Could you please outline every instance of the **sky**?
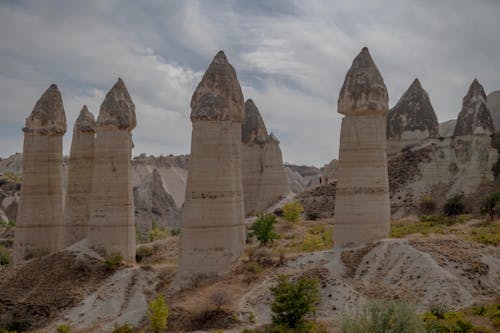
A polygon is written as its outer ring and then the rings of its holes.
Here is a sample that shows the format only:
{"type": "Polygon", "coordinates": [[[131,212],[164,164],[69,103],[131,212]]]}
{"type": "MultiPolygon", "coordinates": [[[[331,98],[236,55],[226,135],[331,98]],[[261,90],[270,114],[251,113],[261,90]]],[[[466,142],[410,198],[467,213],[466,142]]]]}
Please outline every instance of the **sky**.
{"type": "Polygon", "coordinates": [[[341,117],[337,112],[338,95],[348,69],[363,46],[367,46],[385,81],[392,107],[417,76],[429,94],[440,122],[456,118],[461,108],[462,99],[474,77],[482,83],[487,93],[500,89],[500,0],[362,0],[358,1],[312,0],[182,0],[121,1],[117,0],[40,0],[34,1],[0,0],[0,157],[22,151],[23,135],[21,130],[36,101],[51,83],[56,83],[62,93],[68,124],[64,140],[65,154],[69,153],[73,124],[84,103],[96,116],[105,94],[120,76],[125,81],[135,105],[138,125],[133,132],[134,156],[142,153],[160,155],[189,153],[191,132],[189,99],[216,52],[222,49],[236,70],[245,98],[252,98],[260,110],[268,129],[280,139],[284,160],[291,163],[321,166],[338,156],[341,117]]]}

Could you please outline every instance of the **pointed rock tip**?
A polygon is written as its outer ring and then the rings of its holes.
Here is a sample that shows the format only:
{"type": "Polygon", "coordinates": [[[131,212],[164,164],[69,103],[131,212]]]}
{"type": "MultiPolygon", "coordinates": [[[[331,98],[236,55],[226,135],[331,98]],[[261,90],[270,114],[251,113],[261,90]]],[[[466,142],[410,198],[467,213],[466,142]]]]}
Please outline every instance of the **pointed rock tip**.
{"type": "Polygon", "coordinates": [[[223,60],[227,62],[228,61],[226,56],[223,50],[219,50],[221,51],[218,51],[215,57],[213,58],[219,60],[223,60]]]}
{"type": "Polygon", "coordinates": [[[80,112],[80,113],[75,123],[75,126],[74,131],[95,133],[95,130],[96,124],[94,115],[89,111],[86,105],[84,105],[80,112]]]}
{"type": "Polygon", "coordinates": [[[25,128],[23,128],[23,132],[36,132],[40,134],[64,134],[66,131],[66,118],[61,94],[56,84],[52,83],[44,92],[37,101],[32,111],[26,121],[25,128]]]}
{"type": "Polygon", "coordinates": [[[104,100],[101,105],[97,122],[97,126],[101,127],[104,126],[114,126],[121,130],[126,130],[130,131],[135,128],[136,124],[135,105],[130,96],[127,88],[124,82],[120,77],[106,95],[104,100]]]}

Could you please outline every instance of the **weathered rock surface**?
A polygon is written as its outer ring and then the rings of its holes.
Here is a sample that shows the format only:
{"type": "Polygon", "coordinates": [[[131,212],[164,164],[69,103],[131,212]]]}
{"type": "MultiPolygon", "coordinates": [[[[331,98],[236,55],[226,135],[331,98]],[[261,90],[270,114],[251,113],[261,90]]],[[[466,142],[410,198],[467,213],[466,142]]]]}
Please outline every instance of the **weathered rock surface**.
{"type": "Polygon", "coordinates": [[[393,108],[389,110],[387,117],[387,126],[388,154],[397,153],[406,147],[414,145],[429,137],[436,138],[439,134],[439,126],[437,118],[427,93],[422,87],[418,79],[415,79],[408,89],[402,96],[393,108]]]}
{"type": "Polygon", "coordinates": [[[74,125],[72,142],[69,160],[64,212],[64,223],[63,246],[66,247],[87,237],[89,226],[90,200],[92,189],[92,185],[94,162],[94,144],[96,125],[94,116],[88,110],[84,105],[74,125]]]}
{"type": "Polygon", "coordinates": [[[182,222],[180,253],[180,281],[189,282],[185,280],[200,274],[216,275],[228,272],[232,265],[239,257],[245,243],[244,208],[241,169],[241,122],[244,118],[244,110],[243,95],[234,70],[221,50],[215,57],[205,73],[191,99],[191,120],[193,125],[189,168],[182,222]]]}
{"type": "Polygon", "coordinates": [[[127,262],[135,262],[135,240],[134,207],[132,191],[131,170],[131,152],[133,145],[131,131],[136,126],[135,111],[135,106],[131,99],[124,82],[120,79],[107,94],[101,106],[99,115],[97,119],[96,135],[94,147],[94,164],[88,239],[92,247],[105,255],[109,255],[113,253],[120,253],[127,262]]]}
{"type": "Polygon", "coordinates": [[[137,230],[144,234],[151,229],[152,223],[156,223],[162,227],[177,227],[179,224],[180,211],[177,207],[173,198],[164,188],[162,178],[158,170],[154,169],[144,180],[141,185],[134,187],[133,192],[134,196],[135,216],[135,222],[137,230]]]}
{"type": "Polygon", "coordinates": [[[14,260],[18,262],[30,257],[44,255],[55,252],[61,249],[61,242],[63,218],[62,153],[62,137],[66,130],[66,118],[61,95],[56,85],[52,84],[44,93],[36,103],[32,112],[26,120],[26,124],[24,128],[23,165],[21,196],[17,217],[14,246],[14,260]]]}
{"type": "Polygon", "coordinates": [[[354,60],[351,68],[347,74],[338,101],[338,112],[345,115],[341,127],[338,178],[336,190],[334,238],[334,245],[338,247],[355,244],[360,244],[387,237],[390,229],[390,208],[386,150],[386,116],[388,109],[388,94],[383,80],[366,47],[361,52],[354,60]]]}
{"type": "Polygon", "coordinates": [[[245,118],[242,124],[241,148],[243,188],[244,192],[245,214],[249,216],[263,211],[276,202],[290,191],[286,174],[284,169],[281,150],[279,146],[279,142],[272,133],[268,135],[264,122],[257,107],[250,98],[245,103],[245,118]]]}
{"type": "Polygon", "coordinates": [[[439,137],[449,137],[453,136],[456,125],[457,120],[456,119],[453,119],[439,123],[439,137]]]}
{"type": "Polygon", "coordinates": [[[487,97],[481,84],[475,79],[470,86],[467,94],[463,99],[462,109],[458,117],[454,133],[454,136],[459,136],[477,134],[482,134],[489,135],[495,132],[493,123],[487,102],[487,97]]]}
{"type": "Polygon", "coordinates": [[[488,108],[489,108],[493,123],[495,130],[495,132],[500,132],[500,90],[498,90],[491,92],[487,97],[488,108]]]}

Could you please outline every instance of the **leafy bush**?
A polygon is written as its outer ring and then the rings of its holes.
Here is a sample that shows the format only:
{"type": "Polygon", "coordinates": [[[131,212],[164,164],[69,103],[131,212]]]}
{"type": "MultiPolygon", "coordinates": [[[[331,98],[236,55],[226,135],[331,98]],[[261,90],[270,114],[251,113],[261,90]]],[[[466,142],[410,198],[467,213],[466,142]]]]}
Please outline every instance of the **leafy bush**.
{"type": "Polygon", "coordinates": [[[285,204],[282,209],[283,209],[283,216],[285,220],[291,223],[296,223],[300,220],[300,216],[304,209],[302,205],[298,202],[291,202],[286,204],[285,204]]]}
{"type": "Polygon", "coordinates": [[[341,328],[341,333],[424,333],[425,331],[423,323],[412,306],[404,303],[400,303],[393,301],[386,302],[376,301],[368,304],[363,307],[360,312],[353,316],[343,315],[342,319],[341,328]]]}
{"type": "Polygon", "coordinates": [[[449,307],[447,303],[443,302],[435,302],[434,304],[433,302],[429,308],[429,313],[433,314],[435,316],[440,319],[443,319],[445,314],[449,309],[449,307]]]}
{"type": "Polygon", "coordinates": [[[259,214],[256,221],[251,225],[250,229],[251,233],[250,236],[255,236],[260,243],[264,245],[270,241],[271,243],[275,239],[279,239],[279,234],[276,233],[274,229],[274,225],[276,222],[276,217],[272,214],[259,214]]]}
{"type": "Polygon", "coordinates": [[[9,251],[8,249],[3,246],[0,245],[0,266],[12,264],[12,256],[9,251]]]}
{"type": "Polygon", "coordinates": [[[71,331],[70,326],[66,324],[62,324],[57,327],[57,333],[69,333],[71,331]]]}
{"type": "Polygon", "coordinates": [[[423,215],[430,215],[435,213],[437,208],[437,204],[435,200],[430,196],[424,196],[420,199],[419,206],[419,213],[423,215]]]}
{"type": "Polygon", "coordinates": [[[136,260],[137,262],[141,262],[143,259],[151,256],[154,254],[154,250],[153,247],[145,245],[141,245],[143,246],[138,247],[136,251],[136,260]]]}
{"type": "Polygon", "coordinates": [[[154,221],[153,220],[151,231],[150,229],[147,235],[148,242],[152,242],[158,240],[167,238],[170,234],[168,231],[161,227],[154,221]]]}
{"type": "Polygon", "coordinates": [[[153,332],[158,333],[166,330],[169,313],[169,308],[167,304],[166,305],[162,295],[159,295],[149,303],[148,310],[149,327],[153,332]]]}
{"type": "Polygon", "coordinates": [[[443,207],[443,211],[444,215],[450,216],[454,216],[462,214],[465,212],[465,206],[464,201],[463,203],[464,198],[463,194],[456,194],[449,198],[443,207]]]}
{"type": "Polygon", "coordinates": [[[324,225],[316,225],[310,228],[309,228],[302,241],[299,245],[300,250],[308,252],[317,251],[327,249],[333,247],[333,229],[324,225]]]}
{"type": "Polygon", "coordinates": [[[423,315],[423,319],[425,323],[425,327],[427,332],[436,333],[446,332],[450,332],[463,333],[472,332],[473,326],[470,320],[466,319],[464,313],[460,312],[453,311],[445,313],[442,319],[429,312],[423,315]]]}
{"type": "Polygon", "coordinates": [[[250,273],[257,274],[263,271],[264,267],[263,269],[262,265],[254,261],[249,261],[243,265],[243,270],[250,273]]]}
{"type": "Polygon", "coordinates": [[[490,219],[490,221],[493,221],[495,210],[497,204],[500,199],[500,192],[496,192],[491,194],[487,197],[484,200],[481,207],[481,212],[489,215],[490,219]]]}
{"type": "Polygon", "coordinates": [[[228,293],[224,290],[216,290],[210,295],[209,299],[215,308],[215,311],[219,311],[221,310],[223,306],[227,305],[230,301],[230,299],[228,293]]]}
{"type": "Polygon", "coordinates": [[[105,265],[106,271],[110,272],[114,272],[115,271],[121,266],[123,262],[123,258],[121,254],[117,252],[113,253],[106,258],[105,265]]]}
{"type": "Polygon", "coordinates": [[[313,279],[302,277],[296,281],[292,281],[287,277],[283,275],[279,276],[277,285],[271,288],[274,299],[271,305],[273,325],[283,326],[287,328],[300,328],[306,326],[305,316],[315,310],[315,304],[319,299],[317,281],[313,279]]]}
{"type": "Polygon", "coordinates": [[[134,328],[127,323],[126,323],[122,325],[115,324],[114,328],[112,332],[113,333],[132,333],[134,332],[134,328]]]}

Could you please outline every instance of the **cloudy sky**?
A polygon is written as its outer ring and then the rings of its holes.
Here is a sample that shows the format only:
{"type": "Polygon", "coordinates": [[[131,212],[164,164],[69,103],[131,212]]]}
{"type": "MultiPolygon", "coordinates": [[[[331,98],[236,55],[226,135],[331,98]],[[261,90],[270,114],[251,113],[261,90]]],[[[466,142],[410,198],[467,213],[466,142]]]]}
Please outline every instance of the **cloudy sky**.
{"type": "Polygon", "coordinates": [[[318,1],[252,0],[154,0],[148,1],[88,0],[84,1],[54,0],[21,1],[17,0],[0,0],[0,157],[22,150],[22,126],[37,99],[52,82],[58,84],[63,96],[69,130],[65,137],[65,153],[69,152],[72,126],[83,103],[96,115],[104,95],[119,77],[123,78],[136,105],[138,127],[133,131],[135,146],[133,154],[180,154],[189,152],[191,130],[189,101],[204,71],[218,50],[223,49],[237,72],[245,97],[253,99],[261,111],[268,128],[280,138],[285,161],[321,166],[337,156],[340,124],[336,106],[339,91],[352,60],[364,45],[368,47],[386,82],[392,107],[416,76],[429,94],[440,121],[456,118],[468,86],[476,76],[488,93],[500,88],[500,0],[407,0],[318,1]]]}

